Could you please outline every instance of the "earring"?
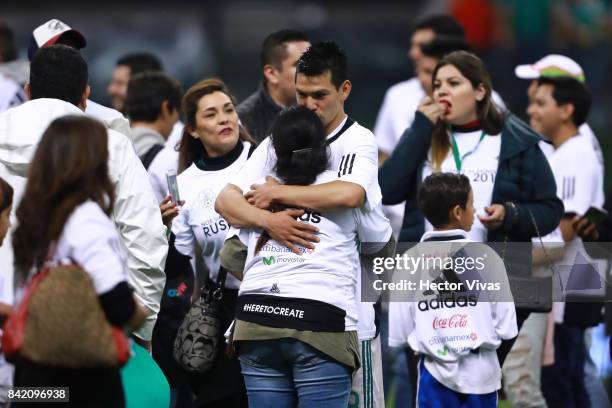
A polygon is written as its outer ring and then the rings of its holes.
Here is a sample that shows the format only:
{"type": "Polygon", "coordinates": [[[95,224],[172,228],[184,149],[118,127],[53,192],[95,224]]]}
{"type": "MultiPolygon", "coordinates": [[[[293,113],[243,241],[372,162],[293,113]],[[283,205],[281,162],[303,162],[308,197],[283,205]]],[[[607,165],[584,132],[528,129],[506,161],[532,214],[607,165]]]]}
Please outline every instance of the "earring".
{"type": "Polygon", "coordinates": [[[191,132],[190,134],[194,139],[198,139],[198,134],[195,132],[191,132]]]}

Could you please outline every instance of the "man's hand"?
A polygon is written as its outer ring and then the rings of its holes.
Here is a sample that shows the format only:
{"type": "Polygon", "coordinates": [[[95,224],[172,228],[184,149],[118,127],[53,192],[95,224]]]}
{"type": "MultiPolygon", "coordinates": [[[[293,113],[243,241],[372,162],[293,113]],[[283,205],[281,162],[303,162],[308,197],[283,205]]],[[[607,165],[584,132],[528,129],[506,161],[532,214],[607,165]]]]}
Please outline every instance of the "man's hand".
{"type": "Polygon", "coordinates": [[[293,252],[299,255],[301,252],[297,245],[310,249],[314,249],[313,242],[319,242],[319,238],[315,235],[319,230],[315,227],[309,224],[297,221],[296,218],[304,214],[304,210],[292,209],[294,210],[287,210],[274,213],[268,213],[265,217],[263,224],[264,228],[273,239],[289,248],[293,252]]]}
{"type": "Polygon", "coordinates": [[[273,203],[275,198],[275,193],[277,189],[280,184],[276,179],[267,175],[265,184],[253,184],[250,191],[244,196],[250,204],[255,206],[261,209],[269,209],[273,203]]]}
{"type": "Polygon", "coordinates": [[[504,205],[498,204],[493,204],[490,206],[485,208],[486,216],[477,215],[482,224],[489,230],[494,230],[500,227],[504,220],[506,214],[504,205]]]}
{"type": "Polygon", "coordinates": [[[425,97],[419,106],[417,110],[426,116],[433,124],[437,124],[444,116],[445,112],[445,107],[442,105],[437,103],[430,97],[425,97]]]}
{"type": "MultiPolygon", "coordinates": [[[[162,221],[167,228],[171,228],[171,224],[173,219],[178,215],[179,211],[179,206],[173,201],[171,196],[167,195],[162,201],[159,205],[162,217],[162,221]]],[[[182,199],[179,203],[179,205],[182,205],[186,202],[182,199]]]]}
{"type": "Polygon", "coordinates": [[[572,227],[576,232],[576,234],[586,241],[596,241],[600,238],[595,224],[583,217],[579,216],[575,216],[572,221],[572,227]]]}

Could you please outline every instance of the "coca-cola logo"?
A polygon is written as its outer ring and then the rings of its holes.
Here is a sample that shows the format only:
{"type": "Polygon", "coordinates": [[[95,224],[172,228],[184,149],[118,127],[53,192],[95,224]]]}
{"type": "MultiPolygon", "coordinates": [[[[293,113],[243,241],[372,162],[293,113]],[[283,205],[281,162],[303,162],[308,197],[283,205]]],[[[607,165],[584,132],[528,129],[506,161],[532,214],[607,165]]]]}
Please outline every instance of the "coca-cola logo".
{"type": "Polygon", "coordinates": [[[468,314],[455,314],[450,317],[446,317],[442,318],[437,316],[434,317],[432,324],[433,329],[439,329],[462,328],[468,325],[468,314]]]}

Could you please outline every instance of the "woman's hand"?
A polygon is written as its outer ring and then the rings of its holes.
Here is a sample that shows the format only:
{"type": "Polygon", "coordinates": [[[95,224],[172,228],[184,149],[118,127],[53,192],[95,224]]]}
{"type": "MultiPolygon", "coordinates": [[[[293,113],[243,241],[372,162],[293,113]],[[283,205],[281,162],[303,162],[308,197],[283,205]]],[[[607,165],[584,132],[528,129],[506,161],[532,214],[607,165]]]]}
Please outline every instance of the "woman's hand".
{"type": "Polygon", "coordinates": [[[276,190],[280,184],[276,179],[268,175],[264,184],[253,184],[250,191],[246,193],[245,197],[250,204],[255,206],[261,209],[269,209],[274,202],[276,190]]]}
{"type": "Polygon", "coordinates": [[[173,219],[178,215],[179,211],[179,206],[185,204],[184,200],[181,200],[177,205],[172,199],[172,195],[167,195],[162,201],[159,205],[162,217],[163,224],[168,228],[171,228],[171,224],[173,219]]]}
{"type": "Polygon", "coordinates": [[[482,224],[489,230],[493,230],[497,229],[502,225],[506,215],[505,206],[500,204],[493,204],[485,208],[485,212],[488,214],[484,216],[477,215],[482,224]]]}
{"type": "Polygon", "coordinates": [[[417,110],[423,114],[434,124],[436,124],[444,117],[445,109],[442,105],[437,103],[430,97],[426,97],[421,103],[418,107],[417,110]]]}
{"type": "Polygon", "coordinates": [[[304,210],[293,209],[291,210],[286,210],[266,215],[264,228],[268,233],[272,239],[289,248],[293,252],[299,255],[302,253],[298,246],[308,249],[314,249],[313,243],[319,242],[319,238],[315,234],[320,230],[312,225],[297,220],[298,217],[304,214],[304,210]]]}

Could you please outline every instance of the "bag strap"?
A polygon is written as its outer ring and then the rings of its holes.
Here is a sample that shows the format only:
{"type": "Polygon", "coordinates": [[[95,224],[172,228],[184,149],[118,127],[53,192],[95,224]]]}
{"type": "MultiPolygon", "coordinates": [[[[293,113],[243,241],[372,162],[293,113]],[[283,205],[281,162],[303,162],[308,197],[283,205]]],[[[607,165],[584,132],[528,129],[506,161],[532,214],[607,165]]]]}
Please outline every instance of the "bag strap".
{"type": "MultiPolygon", "coordinates": [[[[539,242],[543,252],[547,261],[548,266],[554,277],[555,273],[554,263],[549,255],[543,242],[542,237],[536,220],[532,212],[528,207],[524,207],[527,211],[530,217],[530,219],[538,237],[539,242]]],[[[502,262],[505,256],[505,251],[508,239],[508,235],[506,235],[504,241],[504,246],[502,252],[502,262]]],[[[563,288],[563,286],[560,275],[557,274],[560,282],[561,288],[563,288]]]]}
{"type": "Polygon", "coordinates": [[[163,150],[164,146],[163,144],[156,144],[151,147],[141,158],[142,164],[147,171],[154,159],[161,150],[163,150]]]}

